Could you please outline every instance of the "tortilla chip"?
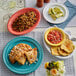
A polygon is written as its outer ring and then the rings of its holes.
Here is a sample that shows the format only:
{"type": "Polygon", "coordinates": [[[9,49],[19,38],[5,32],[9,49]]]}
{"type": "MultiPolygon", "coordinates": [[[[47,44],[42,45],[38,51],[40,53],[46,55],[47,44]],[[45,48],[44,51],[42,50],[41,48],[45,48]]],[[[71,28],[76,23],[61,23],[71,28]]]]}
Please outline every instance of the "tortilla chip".
{"type": "Polygon", "coordinates": [[[51,54],[55,56],[59,56],[60,55],[58,51],[58,47],[53,47],[52,45],[51,50],[51,54]]]}
{"type": "Polygon", "coordinates": [[[68,39],[69,39],[69,37],[66,33],[65,35],[65,38],[68,39]]]}
{"type": "Polygon", "coordinates": [[[68,53],[63,50],[59,48],[58,47],[58,51],[61,56],[68,56],[70,54],[68,53]]]}
{"type": "Polygon", "coordinates": [[[72,41],[70,40],[66,39],[62,45],[61,44],[61,49],[68,53],[72,53],[75,48],[75,46],[74,46],[72,41]]]}

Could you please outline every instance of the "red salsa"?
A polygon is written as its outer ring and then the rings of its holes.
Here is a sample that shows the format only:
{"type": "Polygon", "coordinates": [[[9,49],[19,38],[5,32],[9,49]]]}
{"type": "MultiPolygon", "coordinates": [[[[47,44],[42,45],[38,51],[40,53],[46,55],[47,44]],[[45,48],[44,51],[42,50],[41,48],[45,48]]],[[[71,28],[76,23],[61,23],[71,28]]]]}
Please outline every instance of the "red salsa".
{"type": "Polygon", "coordinates": [[[60,43],[62,40],[62,36],[61,32],[60,32],[57,30],[52,30],[54,31],[50,31],[47,36],[48,41],[54,44],[60,43]]]}

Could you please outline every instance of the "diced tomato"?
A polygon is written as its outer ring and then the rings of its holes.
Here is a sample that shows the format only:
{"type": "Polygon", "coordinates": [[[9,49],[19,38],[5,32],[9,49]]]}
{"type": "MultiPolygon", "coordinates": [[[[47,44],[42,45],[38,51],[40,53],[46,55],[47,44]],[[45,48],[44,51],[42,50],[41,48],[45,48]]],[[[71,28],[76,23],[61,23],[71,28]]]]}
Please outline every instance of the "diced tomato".
{"type": "Polygon", "coordinates": [[[54,31],[50,31],[47,36],[48,41],[49,41],[54,44],[56,44],[62,41],[62,36],[61,32],[60,32],[57,30],[52,30],[54,31]]]}

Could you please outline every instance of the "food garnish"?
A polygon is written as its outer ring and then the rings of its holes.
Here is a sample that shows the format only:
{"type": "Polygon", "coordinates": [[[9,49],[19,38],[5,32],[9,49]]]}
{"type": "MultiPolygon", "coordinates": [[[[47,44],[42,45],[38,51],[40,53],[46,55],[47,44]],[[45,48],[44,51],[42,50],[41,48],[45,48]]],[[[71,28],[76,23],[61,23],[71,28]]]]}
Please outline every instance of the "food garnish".
{"type": "Polygon", "coordinates": [[[27,12],[21,15],[13,22],[12,29],[17,32],[21,32],[30,28],[37,22],[36,13],[32,11],[28,11],[30,12],[27,12]]]}
{"type": "Polygon", "coordinates": [[[48,76],[63,76],[65,72],[65,70],[64,61],[54,61],[50,62],[46,62],[45,64],[45,67],[47,75],[48,76]]]}
{"type": "Polygon", "coordinates": [[[49,8],[48,13],[52,18],[53,20],[57,20],[56,19],[64,16],[64,15],[60,8],[59,7],[55,7],[53,8],[49,8]]]}
{"type": "Polygon", "coordinates": [[[12,64],[15,64],[13,63],[17,62],[22,65],[26,64],[25,63],[25,61],[27,65],[28,63],[26,62],[29,62],[31,64],[35,62],[37,57],[37,48],[33,48],[32,50],[31,46],[27,45],[29,44],[19,43],[21,44],[16,44],[18,45],[14,46],[9,55],[9,59],[12,64]]]}

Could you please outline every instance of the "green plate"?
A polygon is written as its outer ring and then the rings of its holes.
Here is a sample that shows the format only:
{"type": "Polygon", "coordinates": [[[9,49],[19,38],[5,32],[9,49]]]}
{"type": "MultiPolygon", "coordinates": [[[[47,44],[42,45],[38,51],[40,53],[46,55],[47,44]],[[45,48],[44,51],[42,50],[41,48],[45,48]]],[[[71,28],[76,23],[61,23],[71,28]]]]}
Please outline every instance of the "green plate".
{"type": "Polygon", "coordinates": [[[39,43],[35,40],[29,37],[17,37],[8,42],[4,49],[3,54],[3,60],[8,69],[15,73],[20,74],[27,74],[35,71],[40,65],[42,61],[43,57],[43,49],[39,43]],[[9,60],[9,55],[8,55],[13,47],[18,44],[20,43],[24,43],[29,45],[33,48],[35,48],[36,46],[38,54],[37,57],[38,61],[36,63],[30,64],[30,65],[25,63],[24,65],[20,65],[16,62],[15,64],[11,64],[11,62],[9,60]]]}

